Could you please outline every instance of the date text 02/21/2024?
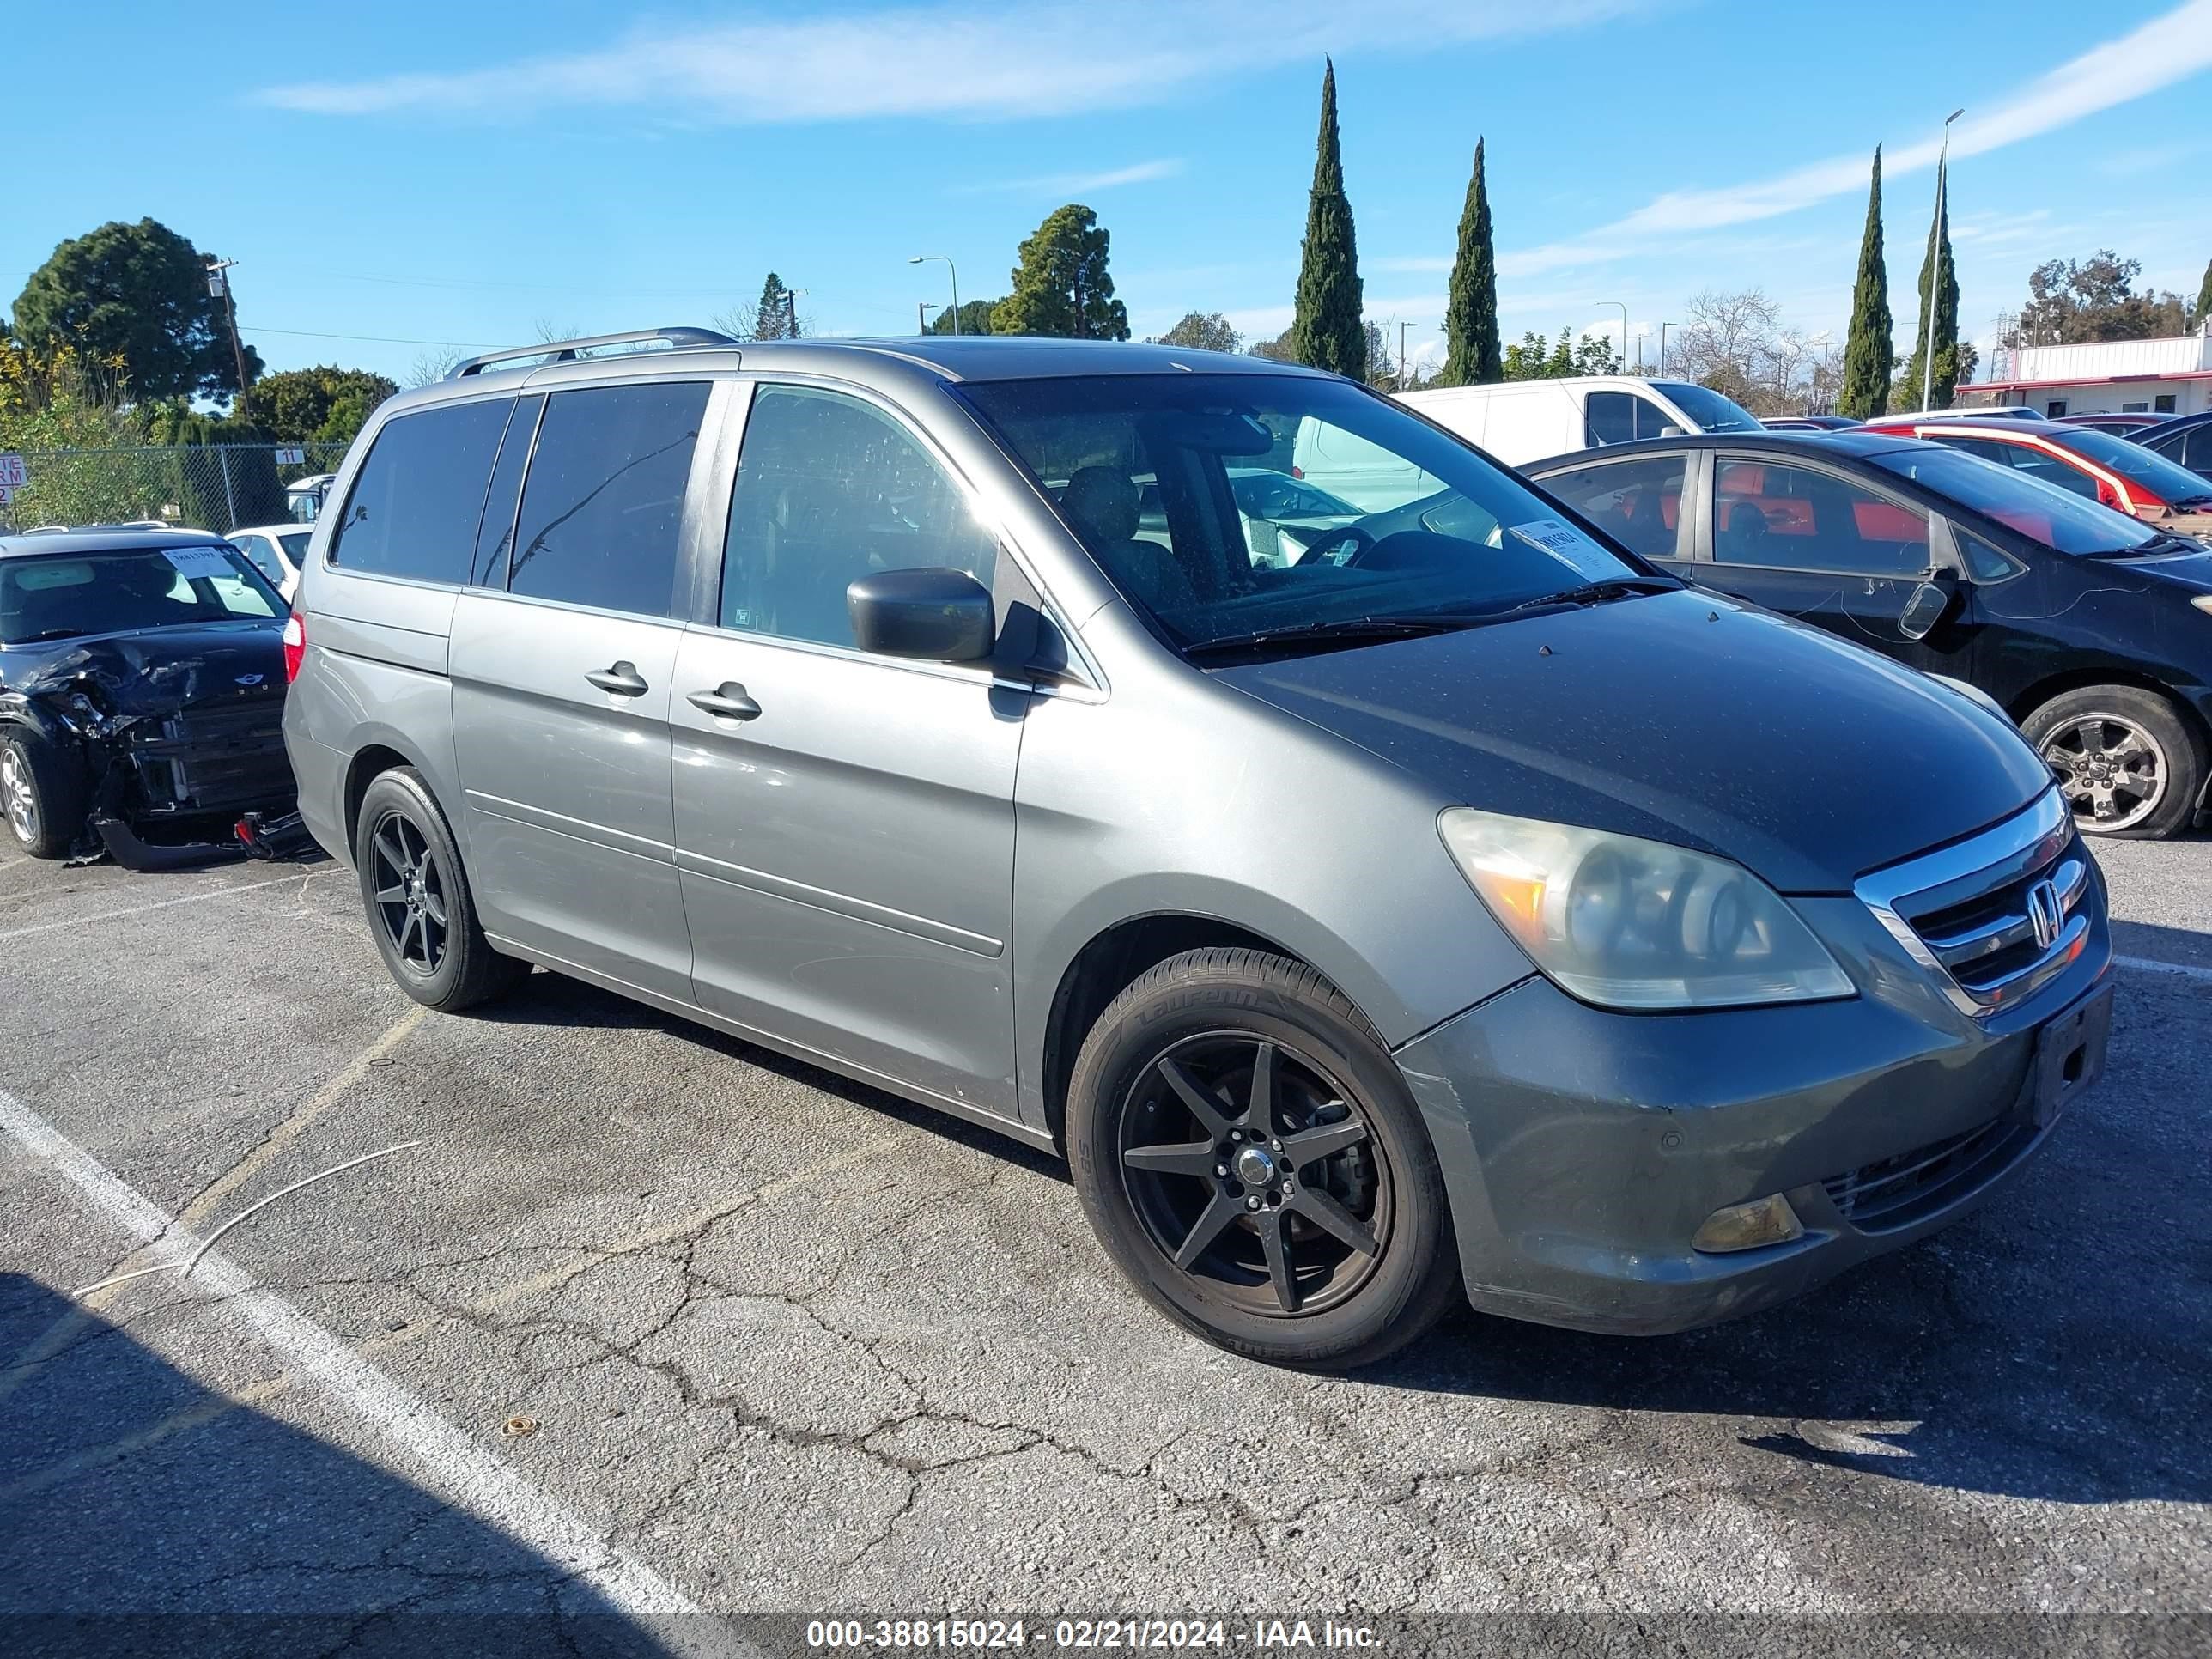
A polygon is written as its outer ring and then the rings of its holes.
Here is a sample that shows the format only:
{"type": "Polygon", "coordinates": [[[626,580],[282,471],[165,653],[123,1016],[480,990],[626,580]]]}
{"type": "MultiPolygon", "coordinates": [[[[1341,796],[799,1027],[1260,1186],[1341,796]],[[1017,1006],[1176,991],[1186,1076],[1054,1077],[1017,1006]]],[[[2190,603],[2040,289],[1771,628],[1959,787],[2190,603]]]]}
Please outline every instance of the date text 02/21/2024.
{"type": "Polygon", "coordinates": [[[1024,1620],[934,1619],[809,1620],[805,1634],[808,1647],[817,1650],[1009,1650],[1036,1645],[1067,1650],[1301,1649],[1371,1649],[1378,1644],[1371,1626],[1323,1620],[1261,1619],[1243,1626],[1216,1619],[1060,1619],[1048,1626],[1024,1620]]]}

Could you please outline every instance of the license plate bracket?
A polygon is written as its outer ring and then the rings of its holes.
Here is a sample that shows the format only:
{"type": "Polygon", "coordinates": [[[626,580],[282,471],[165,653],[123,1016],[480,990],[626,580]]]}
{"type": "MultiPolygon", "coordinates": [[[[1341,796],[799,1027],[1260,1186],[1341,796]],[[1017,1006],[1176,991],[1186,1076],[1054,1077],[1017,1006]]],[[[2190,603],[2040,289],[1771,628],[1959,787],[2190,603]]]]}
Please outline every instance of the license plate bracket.
{"type": "Polygon", "coordinates": [[[2080,1095],[2096,1084],[2105,1066],[2113,998],[2112,987],[2108,983],[2051,1021],[2038,1035],[2032,1119],[2038,1128],[2049,1126],[2080,1095]]]}

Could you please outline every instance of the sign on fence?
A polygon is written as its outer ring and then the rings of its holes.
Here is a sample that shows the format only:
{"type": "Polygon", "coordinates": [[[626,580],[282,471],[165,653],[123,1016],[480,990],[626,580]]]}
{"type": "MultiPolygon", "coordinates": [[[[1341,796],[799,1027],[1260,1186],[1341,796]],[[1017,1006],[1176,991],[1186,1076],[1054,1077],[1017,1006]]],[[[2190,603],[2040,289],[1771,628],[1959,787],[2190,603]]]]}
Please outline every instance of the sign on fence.
{"type": "Polygon", "coordinates": [[[0,487],[10,489],[22,487],[28,483],[28,471],[23,457],[19,452],[0,453],[0,487]]]}
{"type": "Polygon", "coordinates": [[[281,465],[305,464],[305,449],[299,447],[278,447],[275,452],[274,459],[276,464],[281,465]]]}

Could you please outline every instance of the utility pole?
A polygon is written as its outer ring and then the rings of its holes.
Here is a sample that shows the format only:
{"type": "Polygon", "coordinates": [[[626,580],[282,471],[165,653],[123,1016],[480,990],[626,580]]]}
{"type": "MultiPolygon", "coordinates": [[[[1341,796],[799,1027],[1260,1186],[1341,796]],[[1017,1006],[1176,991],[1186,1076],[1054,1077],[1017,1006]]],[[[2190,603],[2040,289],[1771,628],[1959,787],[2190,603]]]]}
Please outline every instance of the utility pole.
{"type": "Polygon", "coordinates": [[[796,299],[799,295],[808,290],[787,289],[784,293],[787,328],[785,337],[788,339],[796,339],[799,337],[799,320],[796,309],[796,299]]]}
{"type": "Polygon", "coordinates": [[[1658,376],[1663,377],[1665,371],[1667,331],[1668,328],[1678,325],[1662,320],[1661,325],[1659,355],[1656,373],[1658,376]]]}
{"type": "Polygon", "coordinates": [[[927,313],[942,308],[926,302],[917,301],[918,333],[926,336],[930,332],[927,313]]]}
{"type": "Polygon", "coordinates": [[[1929,293],[1923,312],[1921,350],[1923,360],[1923,393],[1920,407],[1924,410],[1932,407],[1933,337],[1942,274],[1943,231],[1949,126],[1965,112],[1963,107],[1954,110],[1945,120],[1940,148],[1935,225],[1931,232],[1929,293]]]}
{"type": "Polygon", "coordinates": [[[232,413],[243,421],[249,414],[249,392],[244,357],[235,318],[234,297],[226,271],[240,262],[234,260],[210,261],[206,269],[209,294],[224,301],[227,326],[233,349],[235,370],[240,389],[232,413]]]}
{"type": "Polygon", "coordinates": [[[1411,327],[1419,326],[1401,320],[1400,325],[1401,331],[1401,348],[1398,367],[1399,390],[1403,391],[1407,389],[1408,383],[1407,345],[1407,333],[1411,327]]]}

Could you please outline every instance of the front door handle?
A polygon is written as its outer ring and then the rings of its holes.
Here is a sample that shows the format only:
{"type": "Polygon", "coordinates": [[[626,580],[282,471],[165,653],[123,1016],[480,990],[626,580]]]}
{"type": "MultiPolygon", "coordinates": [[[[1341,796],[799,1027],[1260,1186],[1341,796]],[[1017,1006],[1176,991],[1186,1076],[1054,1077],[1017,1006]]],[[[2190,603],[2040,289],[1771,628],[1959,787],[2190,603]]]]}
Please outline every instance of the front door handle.
{"type": "Polygon", "coordinates": [[[688,701],[701,710],[718,718],[748,721],[760,715],[762,708],[747,692],[744,684],[732,681],[726,681],[717,689],[710,690],[702,690],[689,694],[688,701]]]}
{"type": "Polygon", "coordinates": [[[611,694],[633,697],[644,695],[649,688],[647,681],[639,675],[634,663],[625,659],[616,661],[609,669],[588,672],[585,677],[595,687],[611,694]]]}

